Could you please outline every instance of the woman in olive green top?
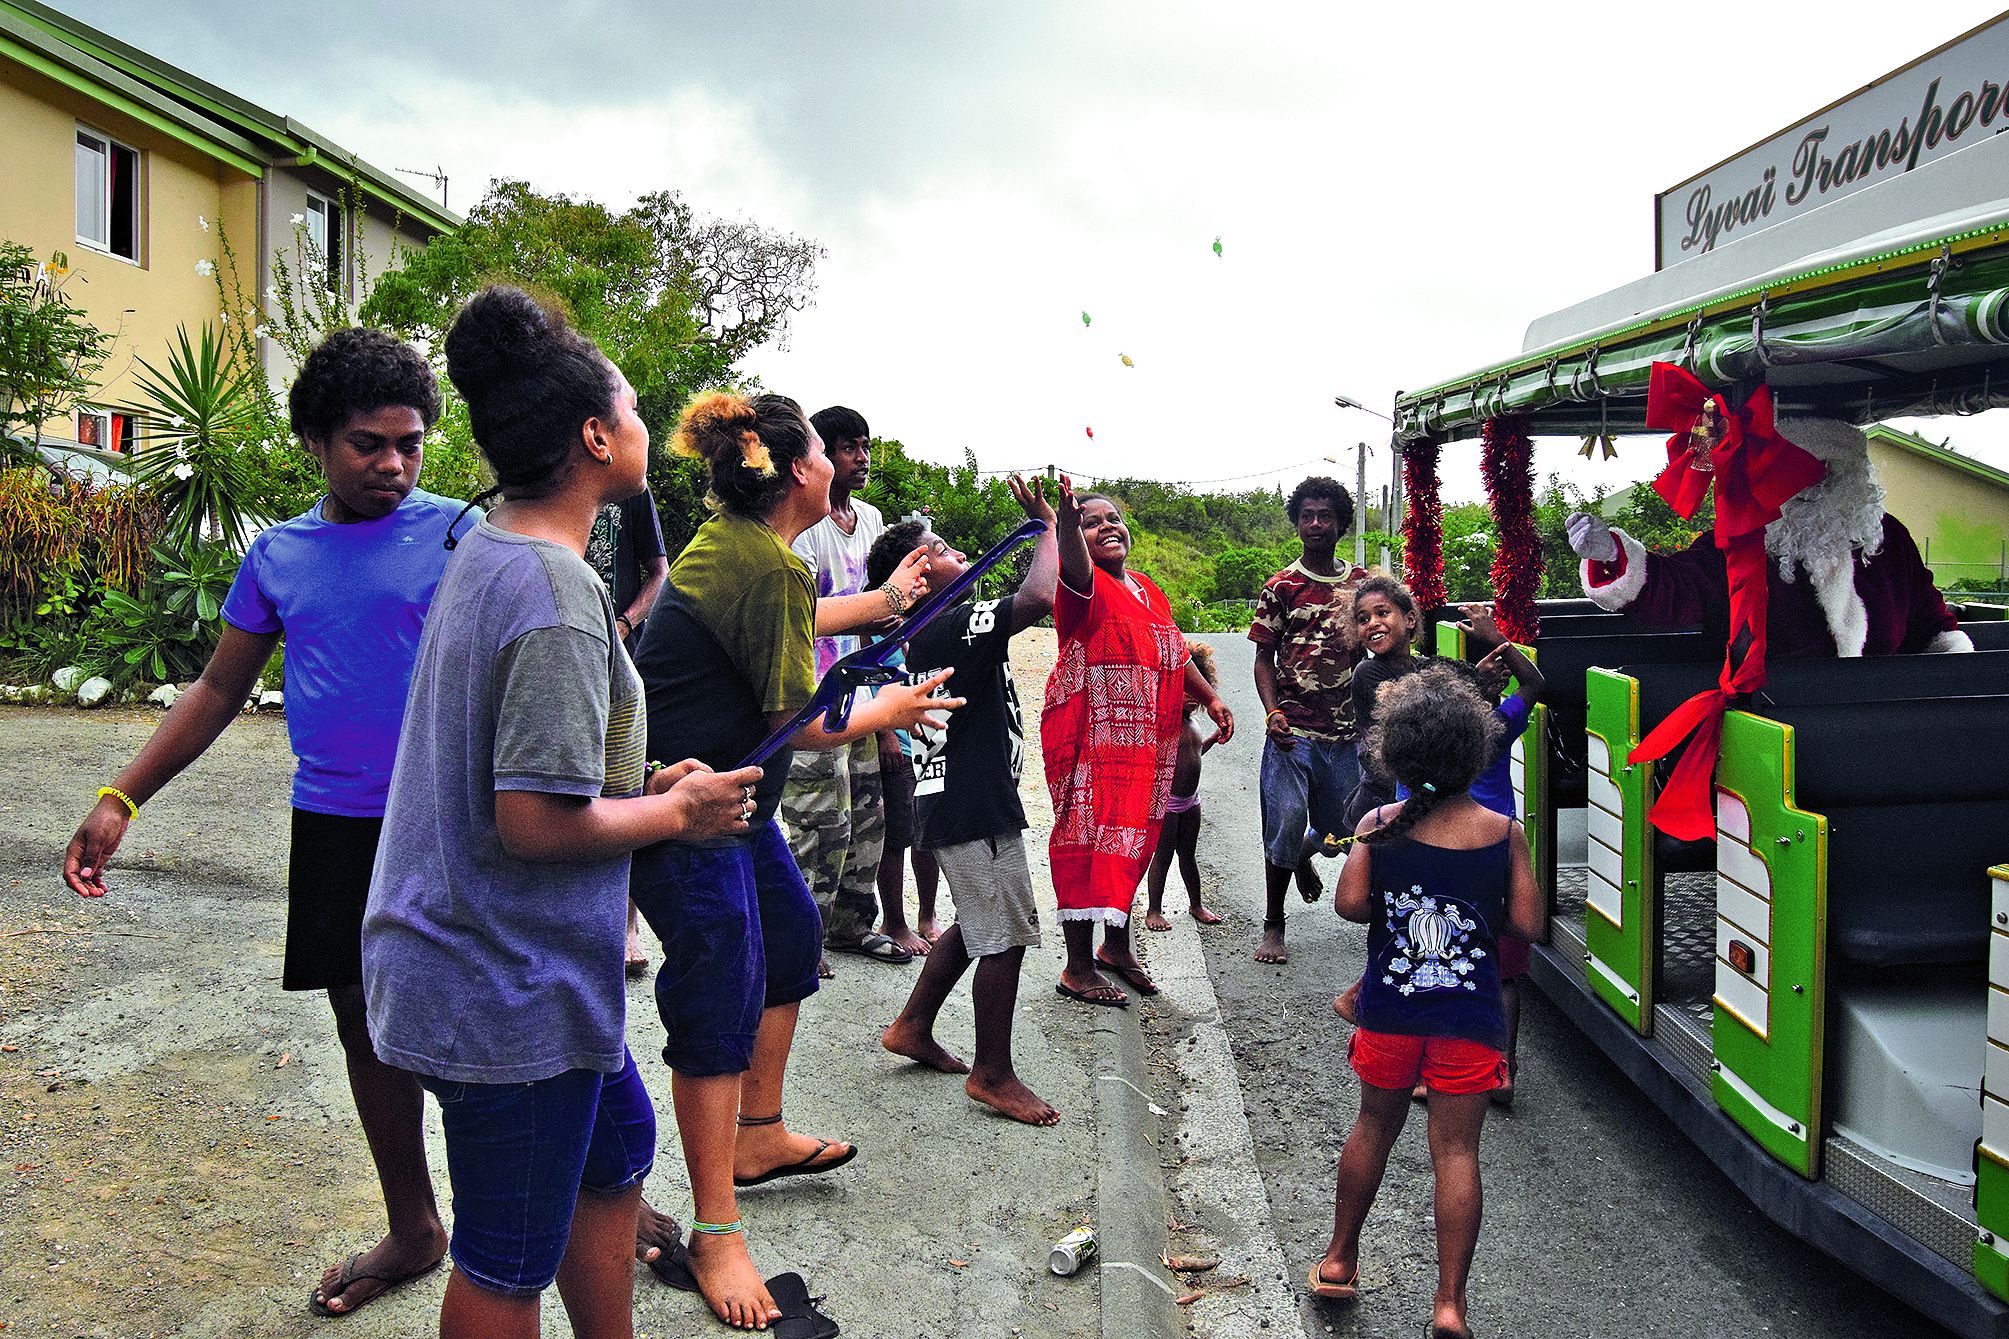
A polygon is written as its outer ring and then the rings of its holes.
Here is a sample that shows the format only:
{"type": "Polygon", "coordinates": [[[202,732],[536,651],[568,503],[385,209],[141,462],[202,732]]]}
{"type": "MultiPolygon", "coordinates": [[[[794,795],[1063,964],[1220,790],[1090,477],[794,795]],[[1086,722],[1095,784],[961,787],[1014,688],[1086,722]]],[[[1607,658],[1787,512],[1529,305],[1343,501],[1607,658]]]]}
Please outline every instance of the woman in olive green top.
{"type": "MultiPolygon", "coordinates": [[[[773,816],[789,763],[784,753],[746,794],[747,834],[699,843],[665,842],[636,855],[630,893],[665,945],[665,959],[655,985],[676,1114],[696,1204],[688,1259],[701,1291],[721,1319],[740,1328],[763,1328],[780,1314],[747,1254],[733,1190],[783,1177],[828,1172],[856,1157],[851,1144],[792,1133],[781,1120],[783,1079],[801,1002],[816,990],[822,931],[818,910],[773,816]]],[[[636,662],[647,691],[652,756],[693,756],[715,767],[732,767],[811,700],[816,684],[813,645],[819,603],[809,570],[788,546],[827,513],[832,470],[821,441],[793,400],[714,394],[692,404],[679,427],[676,448],[707,462],[715,511],[672,566],[668,584],[646,625],[636,662]]],[[[796,732],[793,747],[831,750],[883,730],[938,723],[960,700],[928,698],[947,672],[917,685],[895,685],[858,704],[843,730],[831,733],[818,720],[796,732]]],[[[865,626],[898,612],[923,589],[927,551],[917,548],[883,589],[824,602],[826,612],[865,626]]]]}

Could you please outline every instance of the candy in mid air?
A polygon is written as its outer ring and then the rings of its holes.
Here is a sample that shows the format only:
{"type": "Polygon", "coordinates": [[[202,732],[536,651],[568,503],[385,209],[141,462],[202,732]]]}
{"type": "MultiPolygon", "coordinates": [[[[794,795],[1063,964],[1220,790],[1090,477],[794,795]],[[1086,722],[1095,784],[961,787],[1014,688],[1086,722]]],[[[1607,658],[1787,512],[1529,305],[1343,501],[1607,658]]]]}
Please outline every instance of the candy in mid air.
{"type": "Polygon", "coordinates": [[[1084,310],[1081,314],[1081,319],[1085,328],[1092,325],[1092,318],[1090,314],[1084,310]]]}
{"type": "Polygon", "coordinates": [[[1092,441],[1095,435],[1092,426],[1090,426],[1085,428],[1086,436],[1092,441]]]}
{"type": "Polygon", "coordinates": [[[1223,256],[1223,247],[1221,239],[1218,234],[1212,244],[1212,250],[1218,259],[1223,256]]]}
{"type": "Polygon", "coordinates": [[[1135,365],[1132,359],[1126,354],[1119,354],[1119,358],[1124,366],[1134,368],[1135,365]]]}

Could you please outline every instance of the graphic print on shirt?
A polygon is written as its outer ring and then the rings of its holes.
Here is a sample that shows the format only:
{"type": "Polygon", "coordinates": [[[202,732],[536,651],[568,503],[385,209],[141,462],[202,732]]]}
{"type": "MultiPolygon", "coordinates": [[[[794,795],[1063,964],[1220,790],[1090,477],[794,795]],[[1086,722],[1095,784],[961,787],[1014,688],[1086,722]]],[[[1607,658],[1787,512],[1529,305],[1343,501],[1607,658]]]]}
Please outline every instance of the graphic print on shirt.
{"type": "Polygon", "coordinates": [[[1385,925],[1394,944],[1382,983],[1395,986],[1404,997],[1422,991],[1443,989],[1477,991],[1471,976],[1478,960],[1486,957],[1486,948],[1473,945],[1474,932],[1480,928],[1477,917],[1464,915],[1455,901],[1425,895],[1420,885],[1412,885],[1410,891],[1399,895],[1385,891],[1382,895],[1385,925]]]}
{"type": "MultiPolygon", "coordinates": [[[[954,727],[956,717],[952,713],[941,730],[919,724],[911,733],[916,796],[944,794],[948,765],[948,730],[954,727]]],[[[1008,740],[1010,778],[1016,783],[1022,772],[1024,753],[1024,731],[1021,707],[1013,678],[1008,674],[1003,677],[1005,717],[1008,740]]],[[[959,636],[966,645],[995,631],[1004,600],[989,600],[971,605],[959,636]]],[[[940,670],[910,671],[910,683],[920,683],[940,670]]],[[[931,698],[951,697],[951,687],[945,683],[932,691],[931,698]]]]}

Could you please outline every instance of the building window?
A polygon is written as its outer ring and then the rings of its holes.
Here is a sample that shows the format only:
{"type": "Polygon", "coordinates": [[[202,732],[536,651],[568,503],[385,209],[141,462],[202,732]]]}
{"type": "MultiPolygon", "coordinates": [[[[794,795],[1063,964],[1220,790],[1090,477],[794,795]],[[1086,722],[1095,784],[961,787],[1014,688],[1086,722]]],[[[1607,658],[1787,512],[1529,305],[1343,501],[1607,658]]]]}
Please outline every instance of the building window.
{"type": "Polygon", "coordinates": [[[79,407],[76,412],[76,440],[78,445],[116,454],[129,453],[133,448],[133,418],[128,414],[92,407],[79,407]]]}
{"type": "Polygon", "coordinates": [[[138,151],[96,133],[81,128],[77,131],[75,152],[76,232],[79,243],[136,262],[140,259],[140,156],[138,151]]]}
{"type": "Polygon", "coordinates": [[[346,237],[344,210],[338,202],[309,193],[307,201],[306,227],[312,253],[321,263],[323,285],[331,293],[339,295],[344,292],[346,237]]]}

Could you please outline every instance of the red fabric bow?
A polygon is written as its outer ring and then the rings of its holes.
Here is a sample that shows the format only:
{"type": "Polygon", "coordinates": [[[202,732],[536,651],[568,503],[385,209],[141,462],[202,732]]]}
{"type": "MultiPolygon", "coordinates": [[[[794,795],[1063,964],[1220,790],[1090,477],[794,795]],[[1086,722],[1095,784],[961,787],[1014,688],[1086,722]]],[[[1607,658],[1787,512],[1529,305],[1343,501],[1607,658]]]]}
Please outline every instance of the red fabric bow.
{"type": "Polygon", "coordinates": [[[1712,781],[1720,746],[1723,716],[1732,697],[1756,691],[1765,681],[1767,582],[1764,532],[1792,496],[1824,476],[1825,467],[1813,456],[1776,434],[1770,391],[1762,385],[1736,410],[1678,365],[1655,362],[1650,371],[1646,426],[1670,431],[1667,466],[1654,482],[1655,491],[1684,519],[1695,514],[1714,480],[1717,504],[1712,538],[1724,555],[1729,599],[1729,638],[1717,687],[1694,696],[1669,715],[1627,757],[1634,763],[1662,758],[1687,738],[1690,742],[1649,816],[1658,828],[1681,840],[1705,840],[1715,835],[1712,781]],[[1695,469],[1691,435],[1713,403],[1724,434],[1709,450],[1710,470],[1695,469]]]}

